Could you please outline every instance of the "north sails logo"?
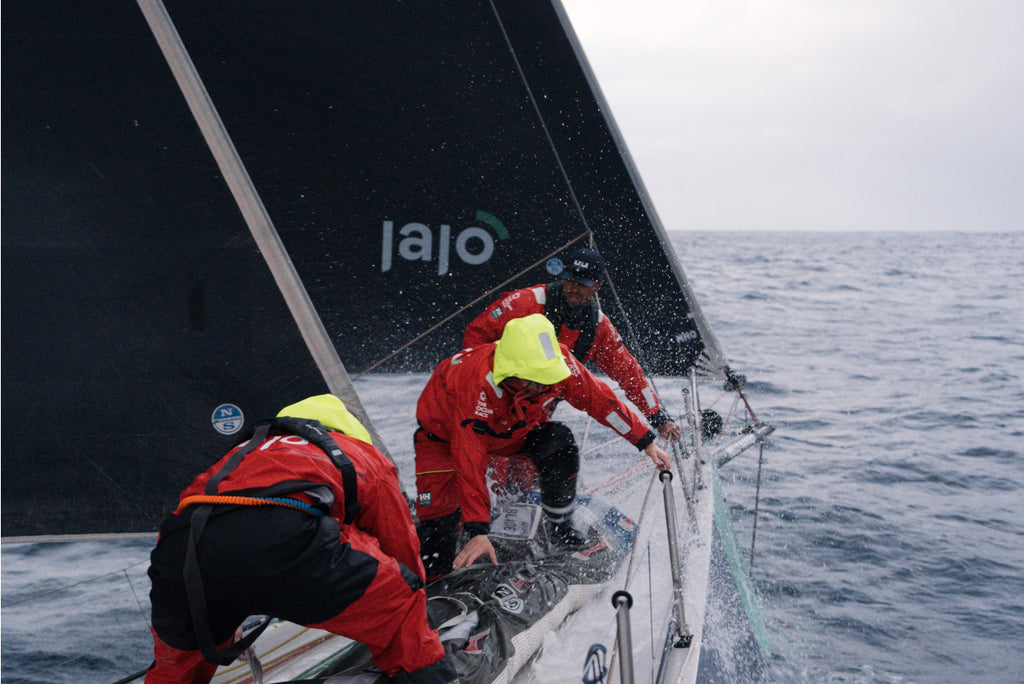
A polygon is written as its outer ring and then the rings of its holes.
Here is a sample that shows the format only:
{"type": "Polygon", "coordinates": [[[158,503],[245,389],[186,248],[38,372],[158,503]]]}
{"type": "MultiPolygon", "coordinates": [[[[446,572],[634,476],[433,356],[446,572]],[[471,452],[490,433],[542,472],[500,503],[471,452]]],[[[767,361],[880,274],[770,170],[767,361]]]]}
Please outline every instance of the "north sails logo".
{"type": "Polygon", "coordinates": [[[244,415],[241,409],[234,404],[226,403],[216,407],[211,417],[211,422],[215,430],[224,435],[231,435],[240,431],[244,424],[244,415]]]}
{"type": "Polygon", "coordinates": [[[509,238],[509,233],[500,220],[491,214],[478,210],[475,215],[475,220],[490,227],[494,234],[478,226],[469,226],[456,233],[453,240],[453,230],[451,225],[441,223],[436,230],[426,224],[417,222],[406,223],[397,230],[398,238],[396,238],[394,221],[383,220],[381,272],[387,272],[393,268],[397,241],[397,256],[408,261],[437,261],[438,275],[446,275],[450,270],[453,246],[456,257],[464,263],[475,266],[488,262],[495,251],[495,239],[501,240],[509,238]]]}
{"type": "Polygon", "coordinates": [[[519,614],[523,612],[526,603],[519,597],[515,589],[507,583],[501,583],[495,587],[495,589],[491,596],[497,600],[500,607],[508,613],[519,614]]]}

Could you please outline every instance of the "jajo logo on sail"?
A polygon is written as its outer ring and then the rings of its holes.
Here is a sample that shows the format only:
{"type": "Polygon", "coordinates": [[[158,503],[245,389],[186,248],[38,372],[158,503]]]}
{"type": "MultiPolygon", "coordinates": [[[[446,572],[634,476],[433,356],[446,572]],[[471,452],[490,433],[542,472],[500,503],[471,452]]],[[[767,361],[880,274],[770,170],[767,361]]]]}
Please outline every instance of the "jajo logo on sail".
{"type": "MultiPolygon", "coordinates": [[[[425,224],[416,222],[406,223],[396,231],[393,221],[384,220],[382,230],[381,272],[387,272],[393,267],[396,256],[409,261],[437,261],[438,275],[448,274],[453,256],[470,265],[479,265],[488,261],[494,253],[495,237],[489,231],[477,226],[467,227],[454,233],[450,225],[440,224],[436,230],[425,224]]],[[[484,211],[476,211],[476,220],[491,226],[498,240],[508,238],[508,232],[498,219],[484,211]]]]}

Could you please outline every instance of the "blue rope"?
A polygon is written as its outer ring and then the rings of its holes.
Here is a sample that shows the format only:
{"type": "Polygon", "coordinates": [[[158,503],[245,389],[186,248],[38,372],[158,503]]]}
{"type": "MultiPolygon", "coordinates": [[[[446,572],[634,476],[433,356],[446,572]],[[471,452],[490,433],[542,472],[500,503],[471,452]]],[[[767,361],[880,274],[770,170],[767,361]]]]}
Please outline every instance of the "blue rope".
{"type": "Polygon", "coordinates": [[[253,497],[255,498],[277,504],[298,508],[312,515],[319,517],[325,515],[322,511],[302,501],[290,498],[276,497],[253,497]]]}

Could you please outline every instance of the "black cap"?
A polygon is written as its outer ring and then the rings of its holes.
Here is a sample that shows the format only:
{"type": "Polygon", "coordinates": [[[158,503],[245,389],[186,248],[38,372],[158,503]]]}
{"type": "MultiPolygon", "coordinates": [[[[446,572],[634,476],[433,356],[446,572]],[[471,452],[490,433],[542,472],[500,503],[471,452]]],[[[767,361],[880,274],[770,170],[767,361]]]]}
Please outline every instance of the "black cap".
{"type": "Polygon", "coordinates": [[[562,280],[571,280],[585,286],[590,287],[604,279],[605,261],[597,251],[589,248],[577,248],[566,255],[563,269],[558,277],[562,280]]]}

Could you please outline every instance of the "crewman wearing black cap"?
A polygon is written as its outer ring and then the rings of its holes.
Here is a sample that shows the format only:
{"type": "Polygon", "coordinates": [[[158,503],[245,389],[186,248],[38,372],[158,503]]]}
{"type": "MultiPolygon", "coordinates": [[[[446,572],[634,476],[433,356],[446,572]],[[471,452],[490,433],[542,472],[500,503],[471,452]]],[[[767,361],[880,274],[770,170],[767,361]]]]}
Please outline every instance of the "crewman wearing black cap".
{"type": "Polygon", "coordinates": [[[578,247],[565,256],[558,282],[538,285],[506,293],[472,321],[464,333],[464,348],[478,347],[499,339],[508,321],[541,312],[551,321],[557,332],[559,342],[569,347],[574,357],[581,361],[593,360],[599,369],[622,387],[627,397],[641,412],[661,437],[670,441],[678,441],[681,431],[662,408],[651,384],[645,376],[639,363],[626,347],[610,319],[601,311],[596,295],[604,281],[606,265],[602,256],[594,249],[578,247]]]}

